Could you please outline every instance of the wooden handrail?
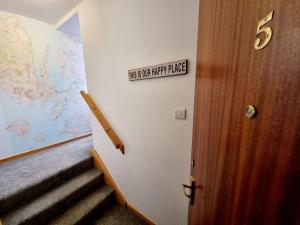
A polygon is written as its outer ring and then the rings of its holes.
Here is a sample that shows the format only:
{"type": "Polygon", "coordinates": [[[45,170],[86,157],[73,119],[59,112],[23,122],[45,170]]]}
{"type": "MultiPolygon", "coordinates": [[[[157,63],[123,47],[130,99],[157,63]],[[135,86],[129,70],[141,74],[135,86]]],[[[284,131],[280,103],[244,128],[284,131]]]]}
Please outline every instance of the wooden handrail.
{"type": "Polygon", "coordinates": [[[124,146],[122,142],[110,125],[100,110],[94,102],[92,98],[87,94],[83,91],[80,92],[80,93],[97,119],[100,123],[104,129],[108,136],[111,140],[117,149],[119,149],[122,153],[122,154],[126,153],[124,151],[124,146]]]}

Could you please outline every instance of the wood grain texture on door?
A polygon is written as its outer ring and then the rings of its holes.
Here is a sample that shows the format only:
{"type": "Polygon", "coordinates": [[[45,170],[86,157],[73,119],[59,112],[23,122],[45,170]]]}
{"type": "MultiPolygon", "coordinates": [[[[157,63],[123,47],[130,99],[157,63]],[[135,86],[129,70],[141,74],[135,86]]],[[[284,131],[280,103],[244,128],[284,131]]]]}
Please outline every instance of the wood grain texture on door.
{"type": "MultiPolygon", "coordinates": [[[[300,84],[300,0],[200,0],[198,45],[193,144],[192,160],[195,160],[195,166],[191,166],[191,175],[195,177],[196,181],[195,204],[189,208],[189,225],[300,225],[300,84]],[[273,35],[271,40],[266,47],[260,50],[254,49],[258,22],[272,10],[274,10],[273,19],[265,25],[272,28],[273,35]],[[250,121],[245,115],[245,107],[253,104],[257,110],[257,116],[250,121]]],[[[261,35],[262,39],[267,38],[261,35]]]]}

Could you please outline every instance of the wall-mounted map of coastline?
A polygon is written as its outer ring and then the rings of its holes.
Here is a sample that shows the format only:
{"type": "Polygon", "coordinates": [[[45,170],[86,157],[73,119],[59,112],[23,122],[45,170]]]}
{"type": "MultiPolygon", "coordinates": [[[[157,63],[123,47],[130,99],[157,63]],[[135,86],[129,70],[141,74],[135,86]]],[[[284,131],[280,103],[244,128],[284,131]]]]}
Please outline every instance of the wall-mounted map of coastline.
{"type": "Polygon", "coordinates": [[[69,36],[58,31],[51,25],[31,19],[0,11],[0,158],[11,155],[17,154],[24,151],[54,143],[87,133],[91,132],[89,120],[89,110],[80,95],[80,90],[86,90],[85,72],[81,40],[76,37],[69,36]]]}

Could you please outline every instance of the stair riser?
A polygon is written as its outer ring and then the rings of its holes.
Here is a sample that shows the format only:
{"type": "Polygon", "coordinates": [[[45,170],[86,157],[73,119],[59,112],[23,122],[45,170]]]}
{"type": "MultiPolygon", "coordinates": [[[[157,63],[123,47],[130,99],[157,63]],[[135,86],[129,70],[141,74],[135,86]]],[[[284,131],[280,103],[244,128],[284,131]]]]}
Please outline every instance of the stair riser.
{"type": "Polygon", "coordinates": [[[111,194],[98,204],[94,209],[89,212],[86,216],[76,223],[73,225],[81,225],[92,224],[92,221],[98,217],[99,217],[99,214],[103,213],[114,200],[114,193],[111,193],[111,194]]]}
{"type": "Polygon", "coordinates": [[[93,166],[93,160],[94,159],[90,158],[77,164],[65,170],[61,171],[57,174],[48,178],[37,184],[30,186],[18,193],[15,193],[14,195],[2,200],[0,203],[0,215],[3,215],[11,210],[15,209],[21,206],[25,203],[37,197],[51,189],[55,187],[77,175],[93,166]]]}
{"type": "Polygon", "coordinates": [[[66,209],[80,200],[88,193],[94,190],[98,187],[99,187],[103,180],[103,174],[100,174],[100,175],[92,180],[69,195],[62,199],[58,202],[45,210],[37,215],[17,225],[44,225],[57,216],[66,209]]]}

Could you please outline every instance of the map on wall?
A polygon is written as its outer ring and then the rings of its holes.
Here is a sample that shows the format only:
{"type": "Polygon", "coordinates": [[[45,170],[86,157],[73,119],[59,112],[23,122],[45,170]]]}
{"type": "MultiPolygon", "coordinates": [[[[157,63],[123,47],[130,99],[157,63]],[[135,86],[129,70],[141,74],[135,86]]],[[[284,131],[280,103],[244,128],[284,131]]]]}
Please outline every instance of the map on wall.
{"type": "Polygon", "coordinates": [[[51,25],[16,15],[3,12],[0,12],[0,133],[0,158],[5,156],[19,153],[24,151],[58,142],[73,137],[91,132],[89,120],[89,110],[82,98],[81,99],[80,90],[86,90],[85,70],[84,66],[82,45],[80,38],[67,35],[58,31],[51,25]]]}

